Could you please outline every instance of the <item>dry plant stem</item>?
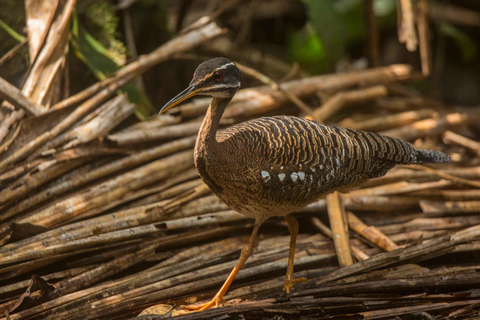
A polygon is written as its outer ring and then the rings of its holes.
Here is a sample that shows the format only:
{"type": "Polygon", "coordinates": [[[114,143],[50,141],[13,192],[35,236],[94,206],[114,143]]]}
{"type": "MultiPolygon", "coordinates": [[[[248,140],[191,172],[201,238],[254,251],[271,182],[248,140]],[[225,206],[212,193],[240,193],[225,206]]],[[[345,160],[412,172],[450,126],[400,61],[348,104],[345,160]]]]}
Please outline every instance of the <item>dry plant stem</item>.
{"type": "MultiPolygon", "coordinates": [[[[45,280],[52,282],[51,280],[60,279],[64,279],[72,277],[84,272],[88,271],[88,270],[93,268],[93,266],[83,266],[85,267],[80,267],[57,272],[50,274],[40,276],[45,280]]],[[[31,281],[30,279],[0,287],[0,294],[3,294],[16,291],[28,287],[31,281]]]]}
{"type": "Polygon", "coordinates": [[[380,226],[377,228],[386,234],[396,234],[405,232],[409,232],[417,230],[435,231],[436,230],[449,230],[463,228],[473,225],[477,225],[480,221],[480,217],[476,216],[457,216],[459,217],[437,218],[426,218],[420,217],[403,223],[386,225],[384,226],[380,226]]]}
{"type": "MultiPolygon", "coordinates": [[[[124,312],[138,305],[149,304],[168,299],[171,297],[178,297],[200,291],[204,291],[213,287],[221,284],[225,278],[227,271],[233,267],[234,262],[229,262],[185,274],[156,282],[140,288],[132,290],[120,295],[116,295],[95,301],[91,304],[86,304],[79,306],[74,305],[73,308],[67,310],[63,313],[55,313],[55,315],[62,319],[75,319],[84,317],[91,313],[92,308],[97,311],[96,317],[104,318],[113,312],[117,311],[124,312]],[[200,278],[209,276],[208,281],[200,278]]],[[[281,259],[249,268],[242,269],[236,279],[240,280],[260,274],[268,274],[285,268],[285,259],[281,259]]],[[[326,255],[321,256],[307,257],[302,257],[298,259],[297,264],[300,265],[310,263],[320,263],[326,259],[326,255]]],[[[11,320],[17,320],[25,318],[15,318],[16,314],[12,316],[11,320]]]]}
{"type": "MultiPolygon", "coordinates": [[[[82,159],[77,159],[58,163],[50,166],[45,169],[40,169],[32,174],[24,176],[13,185],[0,191],[0,204],[17,201],[40,186],[58,177],[83,164],[91,159],[86,158],[82,159]]],[[[0,221],[10,218],[9,214],[5,214],[0,216],[0,221]]]]}
{"type": "Polygon", "coordinates": [[[371,131],[376,132],[410,124],[417,121],[422,120],[426,118],[432,118],[435,113],[432,109],[422,109],[416,110],[403,112],[385,116],[376,117],[371,119],[367,119],[362,121],[354,121],[350,119],[346,119],[340,123],[341,126],[345,126],[353,129],[367,131],[371,131]]]}
{"type": "Polygon", "coordinates": [[[458,231],[450,235],[425,241],[416,245],[410,246],[379,254],[368,259],[340,269],[323,278],[315,283],[320,284],[373,270],[374,270],[404,261],[406,261],[414,259],[418,261],[426,260],[428,254],[429,258],[450,252],[454,249],[455,245],[474,240],[480,239],[480,226],[474,226],[469,228],[458,231]]]}
{"type": "MultiPolygon", "coordinates": [[[[165,300],[165,297],[179,296],[194,292],[201,290],[205,290],[222,283],[226,275],[223,274],[209,278],[209,281],[201,280],[196,280],[201,275],[219,274],[220,270],[223,273],[232,267],[233,263],[224,263],[224,264],[200,270],[197,276],[191,273],[181,277],[181,284],[174,287],[170,285],[166,285],[161,282],[152,285],[151,288],[139,288],[139,293],[129,292],[129,299],[123,303],[121,297],[111,297],[93,303],[95,309],[100,310],[100,315],[107,315],[109,310],[120,308],[124,310],[143,301],[150,302],[165,300]]],[[[260,274],[267,274],[285,268],[285,259],[281,259],[253,267],[243,269],[238,275],[236,279],[237,281],[260,274]]],[[[320,262],[325,259],[326,254],[322,256],[306,257],[298,257],[297,265],[308,263],[320,262]]],[[[167,279],[162,282],[172,282],[167,279]]],[[[81,308],[85,311],[89,311],[83,307],[81,308]]]]}
{"type": "MultiPolygon", "coordinates": [[[[134,113],[135,109],[135,105],[129,102],[126,95],[120,95],[108,102],[107,107],[100,114],[90,121],[69,131],[64,134],[63,141],[70,141],[69,143],[62,147],[62,149],[66,149],[74,147],[82,143],[87,143],[105,135],[128,117],[134,113]]],[[[51,145],[48,143],[44,145],[44,149],[57,147],[64,143],[58,143],[51,145]]]]}
{"type": "MultiPolygon", "coordinates": [[[[65,252],[73,251],[80,248],[85,248],[95,246],[101,244],[106,244],[118,242],[130,239],[134,239],[149,235],[155,235],[164,231],[177,230],[212,225],[220,223],[241,221],[247,218],[233,211],[225,211],[220,213],[208,214],[197,217],[190,217],[150,224],[124,229],[117,230],[91,236],[83,237],[86,234],[80,234],[81,238],[70,241],[52,239],[51,243],[47,239],[41,242],[31,243],[19,252],[5,251],[0,252],[0,265],[48,256],[65,252]],[[34,248],[36,250],[28,250],[34,248]]],[[[71,232],[75,239],[76,232],[71,232]]]]}
{"type": "MultiPolygon", "coordinates": [[[[30,96],[35,89],[35,87],[39,85],[38,81],[45,76],[43,73],[46,69],[49,63],[56,62],[61,59],[58,58],[65,55],[65,49],[61,47],[64,43],[66,46],[69,32],[68,27],[71,14],[77,0],[66,0],[61,12],[58,16],[58,20],[53,21],[44,46],[38,55],[25,82],[25,84],[22,90],[26,95],[30,96]],[[50,61],[53,59],[57,59],[54,61],[50,61]],[[59,57],[55,57],[56,54],[59,57]]],[[[44,88],[40,88],[39,89],[44,90],[44,88]]]]}
{"type": "Polygon", "coordinates": [[[122,159],[114,161],[84,174],[79,175],[60,184],[57,184],[42,191],[24,200],[4,213],[6,215],[12,216],[39,203],[90,182],[109,175],[161,157],[192,147],[197,137],[193,136],[182,139],[173,141],[151,149],[149,149],[122,159]]]}
{"type": "MultiPolygon", "coordinates": [[[[176,177],[183,176],[181,180],[179,180],[174,183],[171,181],[177,179],[169,179],[167,183],[163,183],[158,187],[151,188],[147,187],[137,194],[139,194],[138,198],[136,194],[132,199],[140,198],[135,201],[131,201],[120,209],[136,208],[137,207],[150,204],[170,198],[175,197],[181,194],[194,189],[203,183],[200,179],[194,179],[198,177],[198,174],[195,168],[192,168],[180,174],[176,177]],[[166,189],[173,185],[176,186],[166,189]],[[194,180],[188,180],[193,178],[194,180]],[[179,183],[177,186],[175,184],[179,183]]],[[[184,206],[178,208],[179,212],[184,206]]]]}
{"type": "Polygon", "coordinates": [[[366,21],[367,39],[367,48],[368,48],[367,52],[369,67],[375,67],[379,65],[379,57],[378,30],[377,26],[375,13],[374,11],[373,0],[364,0],[364,16],[366,21]]]}
{"type": "Polygon", "coordinates": [[[72,126],[79,120],[94,109],[114,92],[113,90],[105,89],[78,107],[69,115],[59,123],[51,130],[44,133],[28,143],[5,159],[4,161],[0,163],[0,172],[4,171],[17,162],[22,160],[32,153],[44,144],[57,136],[72,126]]]}
{"type": "MultiPolygon", "coordinates": [[[[124,255],[111,261],[68,279],[62,281],[56,284],[55,295],[61,296],[73,292],[77,291],[107,277],[111,276],[129,268],[130,267],[143,261],[149,256],[154,254],[155,245],[151,245],[136,252],[124,255]]],[[[38,291],[36,292],[32,292],[30,296],[34,299],[42,294],[38,291]]]]}
{"type": "Polygon", "coordinates": [[[24,109],[31,114],[36,116],[42,114],[45,110],[44,108],[38,105],[34,102],[28,98],[18,89],[2,78],[0,76],[0,97],[6,100],[11,103],[15,107],[24,109]]]}
{"type": "Polygon", "coordinates": [[[338,192],[334,192],[334,193],[327,195],[327,203],[328,213],[332,231],[333,238],[338,259],[340,267],[351,265],[353,262],[350,251],[349,237],[347,231],[345,230],[344,215],[344,208],[341,202],[340,196],[338,192]]]}
{"type": "Polygon", "coordinates": [[[16,45],[6,53],[0,58],[0,66],[2,65],[11,58],[28,42],[28,38],[26,37],[25,36],[24,40],[16,45]]]}
{"type": "Polygon", "coordinates": [[[193,165],[193,152],[188,150],[151,163],[139,168],[126,173],[104,183],[100,184],[84,193],[80,194],[59,202],[33,215],[20,220],[19,223],[29,223],[49,227],[78,215],[90,209],[112,201],[121,197],[130,190],[135,190],[160,180],[164,179],[193,165]]]}
{"type": "MultiPolygon", "coordinates": [[[[312,217],[311,219],[312,223],[320,232],[326,236],[331,239],[333,239],[332,231],[316,217],[312,217]]],[[[354,244],[350,243],[350,249],[352,253],[358,261],[364,260],[368,258],[369,256],[356,246],[354,244]]]]}
{"type": "Polygon", "coordinates": [[[129,132],[138,132],[142,131],[155,130],[162,127],[178,124],[182,121],[181,117],[177,117],[165,114],[153,116],[146,120],[139,122],[128,127],[118,132],[124,133],[129,132]]]}
{"type": "Polygon", "coordinates": [[[414,231],[397,234],[390,235],[390,239],[395,242],[398,243],[402,243],[407,244],[412,242],[414,243],[418,241],[421,239],[425,241],[426,240],[440,237],[445,235],[448,234],[448,230],[439,230],[437,231],[414,231]]]}
{"type": "Polygon", "coordinates": [[[399,12],[398,31],[398,38],[400,43],[405,43],[408,51],[415,51],[417,48],[418,40],[416,34],[415,26],[414,15],[412,4],[412,0],[397,0],[397,11],[399,12]]]}
{"type": "MultiPolygon", "coordinates": [[[[76,1],[74,0],[66,0],[61,3],[52,22],[46,39],[42,49],[37,56],[36,60],[32,63],[24,84],[22,89],[22,93],[38,104],[48,105],[50,99],[47,95],[55,90],[54,86],[58,86],[58,83],[52,85],[52,81],[58,73],[60,65],[64,62],[65,56],[68,49],[68,36],[70,32],[68,27],[71,14],[76,1]]],[[[22,118],[25,113],[23,109],[11,113],[6,119],[3,119],[0,129],[0,140],[3,140],[11,125],[22,118]]],[[[7,106],[7,103],[2,104],[7,106]]]]}
{"type": "Polygon", "coordinates": [[[349,193],[344,195],[344,197],[359,197],[377,195],[377,196],[382,195],[400,194],[414,192],[412,191],[426,190],[436,188],[440,188],[450,186],[454,183],[452,181],[444,180],[440,180],[438,181],[429,182],[421,183],[410,183],[403,181],[386,185],[382,185],[377,187],[365,188],[352,191],[349,193]]]}
{"type": "Polygon", "coordinates": [[[417,197],[424,199],[435,199],[447,201],[449,200],[454,201],[463,201],[476,200],[480,200],[480,189],[468,189],[466,190],[428,190],[418,191],[411,194],[417,197]]]}
{"type": "Polygon", "coordinates": [[[398,247],[393,241],[374,226],[368,226],[364,223],[355,215],[351,212],[347,210],[348,221],[350,228],[363,237],[367,239],[379,247],[387,251],[391,251],[398,248],[398,247]]]}
{"type": "Polygon", "coordinates": [[[124,255],[104,264],[73,277],[60,282],[55,285],[56,289],[62,295],[76,291],[86,287],[92,284],[129,268],[134,265],[136,265],[155,253],[155,249],[156,245],[150,245],[133,253],[124,255]]]}
{"type": "Polygon", "coordinates": [[[457,25],[463,25],[476,27],[480,27],[480,16],[477,11],[471,10],[461,7],[446,3],[445,4],[435,3],[429,3],[430,15],[433,21],[439,21],[451,23],[457,25]]]}
{"type": "Polygon", "coordinates": [[[319,219],[315,217],[312,217],[311,220],[314,226],[324,235],[331,239],[333,239],[332,231],[319,219]]]}
{"type": "MultiPolygon", "coordinates": [[[[63,311],[69,308],[69,302],[73,305],[70,309],[77,307],[79,302],[83,300],[92,301],[121,292],[146,285],[156,281],[171,277],[177,274],[181,274],[192,268],[198,268],[203,260],[196,262],[190,260],[180,263],[164,270],[153,271],[146,275],[142,274],[137,277],[131,278],[127,281],[123,279],[111,283],[107,283],[63,296],[45,303],[17,313],[13,319],[21,319],[55,308],[52,312],[55,314],[63,311]],[[97,294],[97,296],[90,296],[93,294],[97,294]]],[[[238,232],[238,228],[225,227],[219,229],[204,231],[199,233],[183,235],[182,237],[174,236],[153,241],[157,243],[157,247],[166,249],[185,244],[199,242],[216,236],[230,234],[233,232],[238,232]]],[[[178,284],[178,279],[167,280],[168,283],[178,284]]],[[[164,281],[156,285],[160,288],[166,285],[164,281]]],[[[227,265],[224,269],[229,270],[227,265]]],[[[211,257],[207,260],[211,260],[211,257]]]]}
{"type": "Polygon", "coordinates": [[[422,69],[422,73],[426,76],[430,75],[432,62],[431,63],[430,41],[428,21],[428,7],[427,0],[419,0],[417,3],[417,21],[419,40],[419,44],[420,54],[422,69]]]}
{"type": "Polygon", "coordinates": [[[389,130],[381,132],[385,135],[410,141],[428,136],[442,135],[447,130],[454,127],[467,124],[470,120],[470,115],[463,113],[452,113],[438,119],[427,119],[416,122],[412,124],[389,130]]]}
{"type": "MultiPolygon", "coordinates": [[[[433,175],[425,171],[420,171],[405,169],[400,167],[395,168],[388,172],[385,176],[378,178],[373,179],[365,183],[364,186],[365,187],[377,186],[387,184],[394,183],[405,180],[410,181],[423,181],[437,179],[437,175],[433,175]]],[[[438,171],[466,179],[473,180],[480,180],[480,166],[476,166],[474,167],[464,167],[446,168],[438,171]]]]}
{"type": "Polygon", "coordinates": [[[410,166],[405,166],[406,169],[415,170],[421,170],[435,175],[441,178],[457,183],[467,185],[471,187],[480,188],[480,182],[474,181],[469,180],[451,175],[447,173],[436,170],[431,168],[424,165],[412,165],[410,166]]]}
{"type": "Polygon", "coordinates": [[[291,94],[288,90],[284,90],[281,85],[276,82],[272,79],[256,70],[245,66],[238,63],[236,63],[239,68],[242,72],[255,78],[267,85],[268,85],[274,90],[279,90],[285,94],[289,100],[297,106],[297,107],[308,115],[313,115],[313,110],[309,107],[295,95],[291,94]]]}
{"type": "Polygon", "coordinates": [[[111,88],[116,90],[133,79],[140,74],[146,71],[155,65],[166,60],[174,54],[187,51],[202,44],[219,35],[225,33],[225,30],[218,27],[215,22],[210,22],[177,37],[164,44],[149,54],[139,56],[139,59],[127,65],[106,79],[93,85],[77,94],[70,97],[55,105],[53,109],[63,108],[78,103],[91,96],[107,88],[111,88]]]}
{"type": "Polygon", "coordinates": [[[428,214],[428,216],[437,216],[444,213],[453,214],[475,213],[480,211],[480,201],[438,201],[424,200],[420,200],[420,205],[423,212],[428,214]]]}
{"type": "Polygon", "coordinates": [[[319,122],[324,122],[336,114],[347,105],[352,105],[361,104],[375,99],[387,95],[388,91],[386,87],[381,85],[371,87],[343,92],[339,92],[329,99],[319,108],[314,111],[313,116],[314,119],[319,122]]]}
{"type": "Polygon", "coordinates": [[[480,155],[480,142],[478,142],[460,135],[451,131],[446,131],[444,132],[443,137],[445,142],[448,143],[453,143],[467,148],[471,150],[477,154],[478,155],[480,155]]]}
{"type": "Polygon", "coordinates": [[[122,132],[110,135],[107,136],[107,139],[113,142],[118,146],[122,146],[130,144],[134,144],[143,142],[159,140],[166,139],[172,139],[189,136],[197,134],[201,125],[201,122],[194,121],[196,122],[181,123],[163,127],[154,130],[146,131],[142,128],[137,131],[132,131],[122,132]]]}

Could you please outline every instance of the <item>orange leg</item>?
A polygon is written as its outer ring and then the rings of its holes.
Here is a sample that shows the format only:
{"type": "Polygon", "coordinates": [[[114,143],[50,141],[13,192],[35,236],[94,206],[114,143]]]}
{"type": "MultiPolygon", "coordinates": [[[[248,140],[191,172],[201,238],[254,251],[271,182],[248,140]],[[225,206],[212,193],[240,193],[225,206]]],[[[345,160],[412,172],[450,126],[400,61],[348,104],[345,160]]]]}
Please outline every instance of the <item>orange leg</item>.
{"type": "Polygon", "coordinates": [[[290,234],[290,247],[288,261],[287,271],[285,279],[285,283],[283,289],[289,294],[290,290],[296,282],[302,282],[308,280],[304,277],[296,279],[293,278],[294,261],[296,241],[298,232],[298,223],[296,219],[290,215],[286,215],[285,218],[290,234]]]}
{"type": "Polygon", "coordinates": [[[221,288],[213,298],[210,302],[199,306],[184,306],[185,309],[194,310],[200,311],[208,309],[214,306],[217,307],[223,301],[224,301],[223,297],[237,274],[251,254],[252,254],[255,240],[258,230],[261,225],[264,222],[257,220],[255,224],[254,228],[248,243],[242,248],[240,257],[237,263],[233,269],[225,282],[221,288]]]}

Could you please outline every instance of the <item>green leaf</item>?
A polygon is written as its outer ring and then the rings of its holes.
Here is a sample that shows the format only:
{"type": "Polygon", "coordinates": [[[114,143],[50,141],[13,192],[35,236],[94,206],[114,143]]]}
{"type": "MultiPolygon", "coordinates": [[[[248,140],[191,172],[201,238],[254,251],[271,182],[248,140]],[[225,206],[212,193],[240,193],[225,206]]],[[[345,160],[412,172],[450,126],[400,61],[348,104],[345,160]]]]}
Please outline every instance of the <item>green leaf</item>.
{"type": "Polygon", "coordinates": [[[19,42],[25,41],[24,40],[25,38],[10,27],[4,22],[1,19],[0,22],[0,28],[7,32],[10,36],[19,42]]]}
{"type": "Polygon", "coordinates": [[[317,34],[313,32],[311,26],[309,24],[301,30],[290,35],[289,40],[289,49],[292,60],[297,61],[305,70],[309,70],[309,72],[316,74],[328,71],[328,63],[326,53],[322,43],[317,34]]]}
{"type": "Polygon", "coordinates": [[[335,61],[344,56],[346,45],[346,41],[345,24],[343,16],[335,9],[334,2],[331,0],[304,0],[307,6],[309,19],[315,32],[319,36],[328,57],[331,61],[335,61]]]}
{"type": "MultiPolygon", "coordinates": [[[[72,23],[72,31],[71,44],[72,50],[77,58],[78,58],[89,67],[96,77],[100,80],[104,79],[121,68],[120,63],[115,54],[112,54],[90,34],[86,30],[79,22],[75,14],[72,23]]],[[[147,119],[154,112],[154,108],[144,93],[138,87],[133,81],[121,87],[120,92],[127,92],[130,101],[136,105],[135,115],[141,120],[147,119]]]]}

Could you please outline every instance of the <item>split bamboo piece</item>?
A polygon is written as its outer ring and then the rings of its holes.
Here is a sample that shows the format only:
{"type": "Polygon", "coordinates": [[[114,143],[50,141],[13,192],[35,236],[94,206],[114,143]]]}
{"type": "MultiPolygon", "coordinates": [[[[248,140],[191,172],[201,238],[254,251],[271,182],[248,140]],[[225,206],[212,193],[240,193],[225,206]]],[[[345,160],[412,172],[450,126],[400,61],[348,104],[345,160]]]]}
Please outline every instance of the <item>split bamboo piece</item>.
{"type": "Polygon", "coordinates": [[[332,234],[338,259],[339,265],[342,267],[350,265],[354,262],[351,256],[348,232],[345,228],[345,211],[343,206],[341,202],[341,198],[338,192],[333,193],[328,195],[327,198],[327,205],[330,223],[331,224],[332,234]]]}

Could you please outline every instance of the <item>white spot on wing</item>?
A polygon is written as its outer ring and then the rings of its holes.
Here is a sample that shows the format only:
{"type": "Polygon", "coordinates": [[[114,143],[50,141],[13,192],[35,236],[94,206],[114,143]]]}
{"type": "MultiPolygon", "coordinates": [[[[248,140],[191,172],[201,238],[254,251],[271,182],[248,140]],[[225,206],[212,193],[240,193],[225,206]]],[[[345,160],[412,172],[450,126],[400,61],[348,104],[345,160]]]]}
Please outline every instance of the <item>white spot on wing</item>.
{"type": "Polygon", "coordinates": [[[294,172],[294,174],[293,172],[290,176],[293,182],[297,182],[296,181],[298,178],[298,174],[294,172]]]}
{"type": "Polygon", "coordinates": [[[315,172],[317,170],[313,167],[312,167],[309,169],[313,172],[315,172]]]}
{"type": "Polygon", "coordinates": [[[261,171],[261,175],[262,177],[265,181],[269,181],[270,179],[270,174],[266,171],[261,171]]]}
{"type": "Polygon", "coordinates": [[[305,173],[301,171],[300,172],[299,170],[298,175],[301,181],[302,179],[302,181],[305,180],[305,173]]]}
{"type": "Polygon", "coordinates": [[[286,175],[284,173],[280,173],[279,175],[278,173],[278,179],[279,177],[280,181],[283,181],[286,175]]]}

